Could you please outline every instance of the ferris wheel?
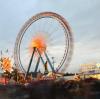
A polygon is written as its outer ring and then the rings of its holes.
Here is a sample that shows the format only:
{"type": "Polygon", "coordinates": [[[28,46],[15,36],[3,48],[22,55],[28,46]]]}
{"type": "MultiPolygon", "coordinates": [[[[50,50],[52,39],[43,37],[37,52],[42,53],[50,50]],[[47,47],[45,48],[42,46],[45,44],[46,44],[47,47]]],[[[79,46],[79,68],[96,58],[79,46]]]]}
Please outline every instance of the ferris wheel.
{"type": "Polygon", "coordinates": [[[37,14],[28,20],[23,26],[18,34],[17,38],[16,39],[14,51],[14,57],[15,65],[18,66],[19,69],[26,73],[26,72],[33,71],[35,72],[40,71],[44,71],[44,66],[42,65],[45,65],[45,69],[47,69],[46,65],[48,65],[48,69],[49,71],[58,72],[65,72],[67,67],[70,62],[73,50],[73,38],[72,33],[67,21],[61,16],[58,14],[51,12],[44,12],[37,14]]]}

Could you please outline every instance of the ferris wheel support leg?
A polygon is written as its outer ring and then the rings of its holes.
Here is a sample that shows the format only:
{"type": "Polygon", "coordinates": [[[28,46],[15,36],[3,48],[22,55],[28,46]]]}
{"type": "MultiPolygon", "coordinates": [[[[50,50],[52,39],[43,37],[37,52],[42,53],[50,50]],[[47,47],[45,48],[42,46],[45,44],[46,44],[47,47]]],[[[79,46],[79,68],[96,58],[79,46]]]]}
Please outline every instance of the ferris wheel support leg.
{"type": "Polygon", "coordinates": [[[26,75],[26,79],[29,73],[30,68],[32,63],[33,57],[36,50],[35,46],[33,49],[33,51],[29,64],[28,69],[26,75]]]}
{"type": "Polygon", "coordinates": [[[45,55],[50,66],[52,70],[52,72],[55,72],[54,67],[52,65],[52,63],[51,63],[49,58],[46,52],[44,52],[45,55]]]}
{"type": "Polygon", "coordinates": [[[35,69],[34,73],[35,72],[36,74],[40,61],[40,57],[39,56],[35,69]]]}
{"type": "Polygon", "coordinates": [[[37,51],[43,64],[43,67],[45,63],[38,49],[37,50],[37,51]]]}

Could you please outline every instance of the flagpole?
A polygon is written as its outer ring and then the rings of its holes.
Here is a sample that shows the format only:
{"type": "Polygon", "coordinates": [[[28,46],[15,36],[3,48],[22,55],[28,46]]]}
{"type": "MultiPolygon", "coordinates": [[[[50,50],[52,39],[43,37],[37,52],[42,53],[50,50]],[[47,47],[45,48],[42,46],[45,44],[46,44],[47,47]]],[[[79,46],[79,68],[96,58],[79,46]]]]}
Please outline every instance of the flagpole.
{"type": "Polygon", "coordinates": [[[2,50],[0,51],[1,57],[2,60],[2,50]]]}

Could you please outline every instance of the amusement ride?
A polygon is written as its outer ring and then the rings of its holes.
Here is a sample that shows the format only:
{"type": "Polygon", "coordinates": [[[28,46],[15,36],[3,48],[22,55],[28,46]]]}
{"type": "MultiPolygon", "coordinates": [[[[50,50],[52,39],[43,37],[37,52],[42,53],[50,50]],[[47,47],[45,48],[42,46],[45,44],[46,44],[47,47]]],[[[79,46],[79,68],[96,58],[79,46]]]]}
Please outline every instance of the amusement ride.
{"type": "Polygon", "coordinates": [[[70,62],[73,50],[73,38],[70,26],[69,26],[67,21],[60,15],[56,13],[52,12],[41,12],[43,13],[36,14],[36,15],[31,17],[22,27],[17,36],[14,49],[14,68],[11,64],[11,60],[10,59],[5,57],[0,60],[0,62],[2,69],[7,73],[7,77],[10,74],[10,79],[13,75],[13,78],[17,78],[15,79],[18,83],[18,74],[21,81],[23,78],[27,79],[30,73],[35,74],[35,75],[40,77],[39,74],[40,73],[44,74],[42,76],[44,77],[52,75],[53,76],[55,76],[57,74],[65,73],[66,69],[68,66],[70,62]],[[20,76],[22,73],[22,77],[20,77],[20,76]],[[26,76],[24,77],[23,76],[24,74],[26,76]],[[11,75],[10,73],[7,72],[11,72],[11,75]],[[20,75],[19,73],[20,70],[20,75]]]}
{"type": "Polygon", "coordinates": [[[17,36],[15,44],[14,53],[14,58],[16,67],[18,68],[27,75],[28,75],[30,71],[36,73],[40,71],[46,73],[51,72],[55,73],[60,72],[65,72],[68,65],[71,59],[73,48],[73,38],[72,33],[67,21],[61,16],[58,14],[51,12],[41,12],[43,13],[35,14],[37,15],[31,17],[23,26],[17,36]],[[55,58],[55,65],[52,61],[52,57],[55,58]]]}

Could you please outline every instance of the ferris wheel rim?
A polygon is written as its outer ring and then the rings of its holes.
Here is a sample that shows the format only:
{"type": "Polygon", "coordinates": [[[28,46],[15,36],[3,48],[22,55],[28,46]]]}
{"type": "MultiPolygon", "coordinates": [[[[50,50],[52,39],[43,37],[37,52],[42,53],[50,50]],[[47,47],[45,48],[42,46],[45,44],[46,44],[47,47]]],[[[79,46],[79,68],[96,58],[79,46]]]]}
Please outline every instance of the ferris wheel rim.
{"type": "Polygon", "coordinates": [[[57,69],[56,67],[56,71],[59,71],[59,68],[60,70],[65,61],[68,56],[68,59],[70,62],[72,54],[72,50],[70,49],[73,49],[73,38],[71,30],[69,25],[67,21],[61,16],[60,15],[53,12],[43,12],[38,14],[37,14],[34,16],[33,16],[27,21],[25,23],[22,27],[17,36],[14,49],[14,60],[16,65],[21,68],[22,71],[25,72],[25,70],[23,66],[22,65],[19,53],[20,51],[20,45],[24,35],[27,30],[32,24],[33,23],[38,20],[42,18],[51,17],[49,18],[54,18],[58,21],[59,21],[62,26],[63,26],[65,31],[65,35],[67,35],[68,39],[68,45],[69,49],[67,48],[65,48],[65,50],[63,58],[60,63],[58,67],[57,69]]]}

